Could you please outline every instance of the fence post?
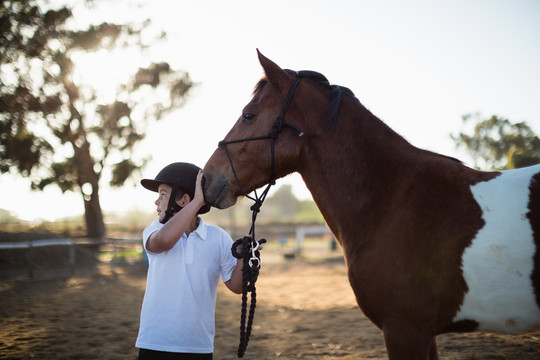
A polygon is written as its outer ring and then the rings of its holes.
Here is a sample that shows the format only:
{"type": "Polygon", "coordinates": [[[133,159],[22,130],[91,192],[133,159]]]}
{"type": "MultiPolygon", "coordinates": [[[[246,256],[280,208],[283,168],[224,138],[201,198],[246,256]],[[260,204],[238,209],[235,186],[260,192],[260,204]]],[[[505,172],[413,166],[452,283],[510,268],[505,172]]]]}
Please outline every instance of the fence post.
{"type": "Polygon", "coordinates": [[[111,263],[111,271],[115,274],[116,267],[117,251],[117,239],[115,238],[112,239],[113,245],[113,257],[111,263]]]}
{"type": "Polygon", "coordinates": [[[69,261],[70,271],[70,275],[73,276],[75,272],[76,258],[75,244],[72,240],[71,243],[68,247],[69,247],[69,261]]]}
{"type": "Polygon", "coordinates": [[[33,244],[30,240],[28,243],[28,245],[29,245],[27,254],[27,258],[29,270],[29,278],[32,279],[34,278],[34,266],[33,261],[34,255],[33,244]]]}

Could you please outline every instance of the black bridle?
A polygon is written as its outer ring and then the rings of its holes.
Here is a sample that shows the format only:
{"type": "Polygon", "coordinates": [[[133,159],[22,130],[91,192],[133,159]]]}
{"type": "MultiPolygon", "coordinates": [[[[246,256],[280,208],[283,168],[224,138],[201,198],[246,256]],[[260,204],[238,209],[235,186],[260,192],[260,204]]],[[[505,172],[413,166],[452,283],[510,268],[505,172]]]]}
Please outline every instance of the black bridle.
{"type": "Polygon", "coordinates": [[[235,179],[243,195],[255,202],[255,206],[259,208],[262,204],[270,186],[275,185],[275,139],[284,126],[290,128],[297,133],[298,136],[303,136],[304,133],[291,124],[284,121],[285,115],[292,100],[295,91],[302,78],[303,77],[296,77],[289,90],[283,107],[280,114],[274,123],[270,132],[266,135],[251,137],[249,137],[227,141],[223,140],[218,143],[218,147],[222,148],[227,156],[235,179]],[[271,141],[271,172],[267,187],[260,198],[257,195],[255,191],[255,197],[249,196],[242,186],[239,180],[231,157],[226,146],[235,143],[239,143],[249,141],[264,140],[269,138],[271,141]]]}
{"type": "Polygon", "coordinates": [[[275,170],[275,141],[280,131],[285,127],[292,129],[299,137],[305,134],[290,123],[285,122],[285,115],[291,102],[296,89],[303,77],[297,76],[293,82],[289,90],[283,107],[280,114],[275,121],[270,132],[266,135],[261,136],[249,137],[227,141],[223,140],[219,142],[218,146],[223,149],[229,161],[233,175],[243,195],[255,202],[251,207],[252,213],[252,223],[249,235],[237,240],[233,245],[232,249],[232,253],[237,259],[243,258],[242,303],[242,307],[240,333],[240,342],[238,350],[238,357],[240,358],[244,355],[249,339],[255,311],[256,301],[256,294],[255,283],[257,279],[261,265],[260,256],[258,249],[260,245],[266,242],[265,238],[257,241],[255,235],[255,223],[257,215],[269,191],[271,186],[275,184],[276,177],[275,170]],[[226,145],[231,144],[266,139],[271,139],[271,172],[267,187],[266,187],[259,197],[254,190],[254,197],[248,195],[242,186],[236,173],[232,159],[226,145]],[[247,292],[251,292],[251,301],[249,315],[246,326],[247,292]],[[237,254],[237,247],[242,244],[242,254],[237,254]]]}

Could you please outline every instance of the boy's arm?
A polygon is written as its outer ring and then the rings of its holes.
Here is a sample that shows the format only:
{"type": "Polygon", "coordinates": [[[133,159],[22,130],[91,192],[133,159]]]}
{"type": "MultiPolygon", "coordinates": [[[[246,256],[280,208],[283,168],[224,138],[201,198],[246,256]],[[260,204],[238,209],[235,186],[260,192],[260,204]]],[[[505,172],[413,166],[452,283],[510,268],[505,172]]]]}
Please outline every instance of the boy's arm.
{"type": "Polygon", "coordinates": [[[170,250],[190,227],[194,217],[196,217],[199,210],[205,204],[201,186],[202,172],[199,172],[196,182],[195,198],[182,208],[182,210],[173,216],[157,231],[151,234],[148,239],[146,244],[146,248],[153,253],[159,253],[170,250]]]}
{"type": "Polygon", "coordinates": [[[243,271],[242,273],[243,265],[243,259],[238,259],[237,264],[234,269],[232,273],[231,278],[224,284],[226,285],[228,289],[237,294],[241,294],[242,292],[242,277],[243,271]]]}

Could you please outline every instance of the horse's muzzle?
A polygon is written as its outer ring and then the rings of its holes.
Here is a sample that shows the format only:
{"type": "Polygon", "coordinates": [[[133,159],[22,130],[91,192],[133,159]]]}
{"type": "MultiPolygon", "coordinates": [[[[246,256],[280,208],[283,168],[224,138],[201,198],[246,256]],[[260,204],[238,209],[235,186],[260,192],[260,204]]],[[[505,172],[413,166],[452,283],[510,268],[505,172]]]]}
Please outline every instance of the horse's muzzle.
{"type": "Polygon", "coordinates": [[[233,195],[233,188],[230,183],[227,179],[221,176],[215,177],[210,173],[205,173],[204,178],[203,190],[206,203],[210,205],[219,209],[224,209],[235,205],[237,201],[237,197],[233,195]]]}

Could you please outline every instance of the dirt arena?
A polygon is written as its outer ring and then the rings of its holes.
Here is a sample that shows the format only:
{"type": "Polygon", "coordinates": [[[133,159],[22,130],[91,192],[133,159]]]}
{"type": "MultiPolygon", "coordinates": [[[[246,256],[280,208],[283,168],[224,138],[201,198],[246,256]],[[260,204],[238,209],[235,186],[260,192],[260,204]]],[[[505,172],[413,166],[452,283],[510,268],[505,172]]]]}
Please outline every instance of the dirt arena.
{"type": "MultiPolygon", "coordinates": [[[[141,264],[119,267],[112,273],[110,266],[101,264],[97,271],[80,273],[68,279],[7,280],[0,283],[0,359],[124,359],[135,360],[137,351],[134,347],[138,326],[139,313],[144,291],[146,268],[141,264]]],[[[279,255],[263,252],[263,267],[257,284],[258,300],[253,332],[244,359],[387,359],[386,352],[381,333],[357,308],[346,275],[345,265],[340,257],[295,259],[286,261],[279,255]]],[[[505,336],[489,334],[451,334],[438,337],[440,359],[540,359],[540,331],[520,336],[505,336]]],[[[240,297],[231,293],[220,284],[216,322],[215,359],[236,359],[239,333],[240,297]]]]}

